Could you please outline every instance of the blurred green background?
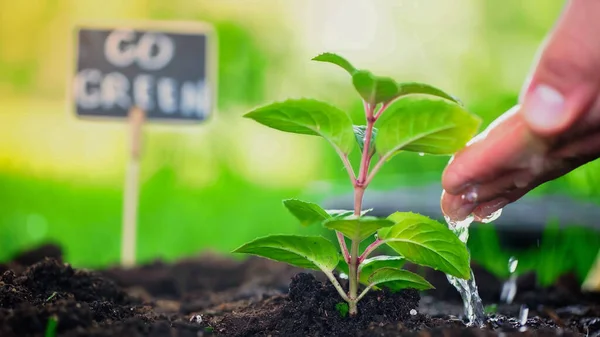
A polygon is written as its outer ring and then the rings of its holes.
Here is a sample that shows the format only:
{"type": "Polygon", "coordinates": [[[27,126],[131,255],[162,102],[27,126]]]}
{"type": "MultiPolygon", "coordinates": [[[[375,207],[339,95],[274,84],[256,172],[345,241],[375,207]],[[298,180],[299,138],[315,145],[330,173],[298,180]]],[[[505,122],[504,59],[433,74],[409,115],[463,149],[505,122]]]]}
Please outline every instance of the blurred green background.
{"type": "MultiPolygon", "coordinates": [[[[213,119],[204,125],[183,127],[148,125],[145,131],[145,150],[142,164],[137,256],[141,262],[160,257],[169,260],[209,249],[226,252],[257,236],[275,232],[308,232],[319,230],[300,228],[280,203],[282,198],[299,197],[318,202],[329,196],[350,192],[345,171],[332,150],[320,139],[277,132],[240,117],[255,105],[290,97],[310,97],[327,100],[343,108],[360,121],[362,107],[345,74],[334,67],[309,61],[314,56],[325,51],[339,52],[356,65],[404,81],[428,82],[460,97],[470,110],[483,117],[484,126],[516,103],[518,93],[541,41],[561,11],[562,1],[400,0],[396,1],[320,0],[290,1],[278,0],[168,0],[34,0],[22,1],[0,0],[0,261],[19,251],[49,240],[63,244],[67,260],[77,266],[99,267],[118,262],[127,125],[116,122],[81,122],[67,112],[66,92],[72,63],[70,51],[73,24],[91,20],[120,19],[195,20],[213,23],[218,35],[218,108],[213,119]]],[[[403,154],[389,164],[374,182],[373,189],[437,182],[449,158],[403,154]]],[[[595,161],[558,180],[535,189],[534,194],[561,192],[582,200],[600,200],[600,162],[595,161]]],[[[586,247],[588,267],[600,246],[597,240],[586,247]]]]}

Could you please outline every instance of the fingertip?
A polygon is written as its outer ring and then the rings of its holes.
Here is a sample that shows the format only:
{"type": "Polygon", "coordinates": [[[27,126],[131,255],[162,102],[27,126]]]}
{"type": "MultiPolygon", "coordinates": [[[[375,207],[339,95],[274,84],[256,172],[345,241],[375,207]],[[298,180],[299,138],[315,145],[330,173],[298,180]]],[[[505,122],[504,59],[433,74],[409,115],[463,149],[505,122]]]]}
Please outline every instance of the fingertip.
{"type": "Polygon", "coordinates": [[[444,170],[441,177],[442,185],[443,189],[448,193],[452,195],[457,195],[461,193],[465,190],[472,185],[468,176],[463,173],[466,172],[462,166],[461,161],[452,160],[444,170]]]}
{"type": "Polygon", "coordinates": [[[468,217],[472,213],[476,206],[474,203],[467,202],[460,196],[449,194],[443,191],[440,205],[443,215],[453,221],[461,221],[468,217]]]}

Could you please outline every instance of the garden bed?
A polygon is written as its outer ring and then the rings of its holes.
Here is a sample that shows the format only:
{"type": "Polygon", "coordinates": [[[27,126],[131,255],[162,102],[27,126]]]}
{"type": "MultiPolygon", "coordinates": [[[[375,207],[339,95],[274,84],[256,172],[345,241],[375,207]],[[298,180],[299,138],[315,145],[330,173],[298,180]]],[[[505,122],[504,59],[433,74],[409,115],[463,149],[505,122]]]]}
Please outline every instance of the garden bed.
{"type": "MultiPolygon", "coordinates": [[[[596,294],[581,294],[575,281],[568,274],[550,289],[537,289],[532,274],[519,277],[517,294],[513,305],[501,304],[490,314],[487,326],[483,329],[467,328],[458,317],[463,311],[458,293],[447,283],[443,274],[429,270],[426,276],[437,289],[422,294],[409,290],[394,294],[383,291],[372,291],[359,304],[359,317],[343,319],[335,305],[341,301],[335,290],[319,273],[314,273],[258,258],[252,258],[240,262],[210,253],[169,264],[157,262],[128,270],[114,268],[98,271],[77,270],[62,262],[60,249],[49,245],[16,257],[12,262],[0,266],[0,336],[44,336],[50,317],[57,318],[56,336],[156,336],[383,336],[414,335],[431,336],[510,336],[514,334],[549,336],[600,336],[600,296],[596,294]],[[529,311],[526,326],[520,326],[517,318],[522,305],[526,305],[529,311]]],[[[476,277],[484,304],[498,303],[502,282],[475,266],[476,277]]]]}

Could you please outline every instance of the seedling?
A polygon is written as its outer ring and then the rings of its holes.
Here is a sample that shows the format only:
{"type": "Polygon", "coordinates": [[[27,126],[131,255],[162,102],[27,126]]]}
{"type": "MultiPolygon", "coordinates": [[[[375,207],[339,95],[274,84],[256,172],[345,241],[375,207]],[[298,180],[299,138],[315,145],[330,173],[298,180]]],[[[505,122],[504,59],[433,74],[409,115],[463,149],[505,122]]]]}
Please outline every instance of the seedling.
{"type": "Polygon", "coordinates": [[[47,337],[55,337],[57,333],[58,319],[56,316],[50,316],[47,324],[44,336],[47,337]]]}
{"type": "Polygon", "coordinates": [[[357,315],[357,303],[373,288],[386,287],[393,291],[408,288],[423,290],[433,288],[424,278],[401,268],[406,261],[433,268],[463,279],[470,279],[469,254],[465,245],[444,225],[425,216],[409,212],[397,212],[386,218],[369,217],[362,208],[363,195],[376,174],[384,164],[401,151],[407,151],[440,155],[451,155],[463,147],[474,135],[480,124],[480,119],[467,111],[457,99],[435,87],[420,83],[399,83],[388,77],[379,77],[366,70],[359,70],[342,57],[331,53],[323,53],[312,60],[336,64],[350,74],[353,85],[363,100],[366,125],[354,125],[347,113],[329,104],[311,99],[292,99],[267,105],[251,111],[244,116],[269,127],[286,132],[319,136],[328,141],[340,158],[350,178],[354,191],[354,210],[326,210],[314,203],[292,199],[285,200],[283,205],[305,226],[321,224],[326,228],[335,231],[341,252],[329,240],[320,236],[275,235],[259,238],[238,248],[233,252],[252,254],[300,267],[323,271],[348,305],[350,316],[357,315]],[[368,258],[375,249],[384,244],[392,248],[400,256],[380,256],[368,258]],[[345,291],[332,272],[337,269],[348,274],[349,290],[345,291]],[[349,153],[358,146],[361,156],[357,174],[349,158],[349,153]],[[359,252],[360,243],[375,236],[374,240],[364,251],[359,252]],[[365,285],[359,294],[360,284],[365,285]]]}

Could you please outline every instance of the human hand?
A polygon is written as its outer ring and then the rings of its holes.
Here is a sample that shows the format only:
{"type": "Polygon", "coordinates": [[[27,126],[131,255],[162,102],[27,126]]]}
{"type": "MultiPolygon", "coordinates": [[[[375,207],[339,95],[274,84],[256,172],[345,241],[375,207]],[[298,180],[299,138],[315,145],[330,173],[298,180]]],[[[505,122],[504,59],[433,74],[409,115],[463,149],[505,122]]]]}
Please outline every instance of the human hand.
{"type": "Polygon", "coordinates": [[[443,192],[441,202],[442,212],[453,220],[461,220],[473,213],[477,221],[484,219],[506,205],[519,199],[528,192],[543,183],[561,176],[590,161],[600,157],[600,18],[600,1],[586,0],[571,0],[553,31],[542,48],[539,59],[528,82],[523,89],[519,104],[500,117],[452,158],[442,177],[443,192]]]}

